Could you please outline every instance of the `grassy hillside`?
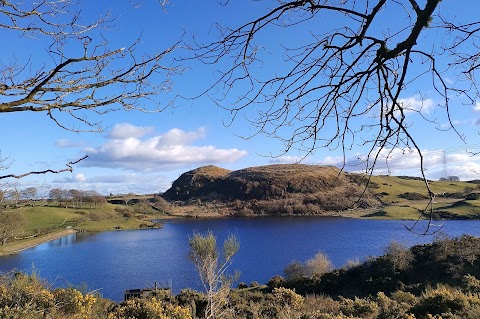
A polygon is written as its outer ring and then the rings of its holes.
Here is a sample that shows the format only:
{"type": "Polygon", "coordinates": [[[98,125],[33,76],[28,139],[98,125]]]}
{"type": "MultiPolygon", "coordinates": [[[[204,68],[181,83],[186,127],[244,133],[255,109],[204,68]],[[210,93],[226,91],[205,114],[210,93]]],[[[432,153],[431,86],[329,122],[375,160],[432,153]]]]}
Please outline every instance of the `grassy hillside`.
{"type": "MultiPolygon", "coordinates": [[[[335,167],[294,164],[290,165],[273,165],[248,168],[236,171],[230,171],[214,166],[202,167],[182,174],[162,196],[173,204],[165,209],[174,215],[187,216],[209,216],[242,215],[246,216],[267,215],[340,215],[359,218],[416,219],[423,214],[430,200],[424,181],[419,178],[387,176],[373,176],[369,179],[362,175],[342,172],[335,167]]],[[[480,217],[480,203],[477,199],[478,185],[475,181],[471,182],[429,181],[430,188],[436,195],[433,205],[435,219],[471,219],[480,217]]]]}
{"type": "Polygon", "coordinates": [[[365,192],[365,180],[360,176],[345,173],[334,167],[296,164],[290,165],[274,165],[255,167],[230,172],[213,166],[203,167],[182,174],[162,196],[174,204],[171,211],[175,214],[201,216],[213,212],[219,215],[240,215],[244,216],[267,215],[322,215],[336,213],[353,207],[360,208],[368,208],[380,205],[380,201],[369,191],[365,192]]]}
{"type": "MultiPolygon", "coordinates": [[[[124,199],[123,205],[107,203],[93,207],[86,205],[79,207],[66,207],[62,204],[51,202],[45,205],[31,206],[25,206],[16,208],[14,212],[23,216],[24,222],[21,228],[17,229],[14,234],[16,238],[9,238],[7,242],[6,246],[0,246],[0,254],[7,254],[42,242],[46,240],[55,238],[55,234],[62,234],[67,235],[66,230],[94,231],[102,231],[128,229],[156,228],[162,226],[157,223],[152,222],[152,219],[158,219],[166,216],[160,210],[153,208],[151,204],[147,201],[145,196],[137,196],[139,197],[124,199]]],[[[153,201],[154,197],[150,196],[148,198],[153,201]]]]}
{"type": "Polygon", "coordinates": [[[25,217],[26,221],[22,231],[26,236],[39,232],[47,232],[48,230],[60,227],[64,228],[68,226],[85,231],[110,230],[127,228],[131,229],[137,226],[145,223],[149,224],[149,219],[157,217],[159,212],[152,210],[150,206],[146,205],[130,205],[130,206],[110,204],[108,203],[96,208],[81,207],[83,208],[60,207],[53,204],[46,206],[33,206],[23,207],[17,210],[25,217]]]}
{"type": "MultiPolygon", "coordinates": [[[[375,188],[375,193],[386,193],[383,199],[388,202],[395,202],[399,200],[399,195],[409,192],[416,192],[427,196],[427,190],[424,181],[419,179],[406,177],[388,176],[380,175],[382,176],[372,176],[371,181],[379,188],[375,188]]],[[[469,182],[429,181],[430,189],[441,197],[445,193],[461,193],[465,192],[465,189],[471,189],[470,191],[477,189],[477,185],[469,182]]]]}
{"type": "MultiPolygon", "coordinates": [[[[416,178],[388,176],[372,176],[371,180],[372,184],[370,188],[372,192],[382,200],[383,205],[372,212],[365,214],[361,212],[357,213],[355,217],[387,218],[398,219],[415,219],[422,213],[429,203],[428,193],[424,181],[416,178]]],[[[480,210],[480,201],[475,199],[480,191],[478,184],[474,181],[460,181],[456,182],[444,181],[429,181],[430,188],[436,195],[433,205],[434,213],[434,218],[441,219],[449,219],[453,218],[464,219],[479,218],[480,210]]]]}

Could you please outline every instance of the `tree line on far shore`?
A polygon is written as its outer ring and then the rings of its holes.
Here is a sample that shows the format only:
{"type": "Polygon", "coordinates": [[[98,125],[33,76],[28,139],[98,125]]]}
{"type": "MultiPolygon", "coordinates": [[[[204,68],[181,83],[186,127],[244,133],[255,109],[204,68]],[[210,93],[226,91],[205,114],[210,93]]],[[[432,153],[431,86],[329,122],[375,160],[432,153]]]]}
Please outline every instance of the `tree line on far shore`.
{"type": "Polygon", "coordinates": [[[107,201],[106,197],[94,190],[63,189],[59,188],[55,188],[48,190],[42,190],[42,188],[33,187],[29,187],[22,189],[16,187],[12,187],[7,190],[0,190],[0,202],[3,207],[15,207],[21,205],[28,205],[35,206],[39,203],[44,204],[55,202],[62,207],[83,208],[87,204],[90,208],[104,205],[107,201]]]}

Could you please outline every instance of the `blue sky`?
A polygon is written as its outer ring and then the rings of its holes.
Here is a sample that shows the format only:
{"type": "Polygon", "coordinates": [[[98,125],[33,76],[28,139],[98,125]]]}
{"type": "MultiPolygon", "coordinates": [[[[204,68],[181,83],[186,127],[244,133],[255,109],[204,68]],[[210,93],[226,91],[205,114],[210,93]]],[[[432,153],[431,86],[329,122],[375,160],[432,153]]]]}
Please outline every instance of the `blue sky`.
{"type": "MultiPolygon", "coordinates": [[[[77,133],[66,131],[57,126],[43,113],[19,113],[1,114],[0,125],[2,132],[1,155],[9,160],[10,166],[6,172],[18,174],[33,170],[64,168],[66,162],[89,155],[88,159],[75,166],[74,173],[50,174],[30,177],[15,181],[22,187],[46,185],[53,187],[96,190],[104,194],[164,192],[181,173],[200,166],[212,164],[233,170],[251,166],[296,162],[304,157],[305,153],[294,151],[282,155],[284,145],[279,141],[259,134],[249,139],[241,138],[255,133],[253,126],[244,118],[254,116],[255,110],[248,110],[229,125],[231,115],[204,96],[194,100],[176,99],[174,105],[159,113],[145,113],[134,111],[117,111],[100,117],[105,130],[98,133],[87,132],[77,133]]],[[[272,7],[276,1],[230,1],[226,6],[214,1],[172,1],[165,11],[154,1],[144,0],[137,9],[128,1],[95,1],[87,0],[82,9],[82,17],[88,21],[109,10],[118,18],[114,27],[103,32],[113,48],[126,46],[140,36],[142,40],[141,49],[148,51],[163,50],[181,37],[201,39],[208,42],[215,33],[214,23],[236,27],[272,7]]],[[[479,151],[480,101],[473,104],[460,98],[452,98],[451,105],[452,118],[457,128],[466,138],[465,143],[451,130],[442,130],[448,126],[442,109],[438,105],[441,101],[428,82],[418,82],[400,98],[414,109],[420,109],[420,92],[424,97],[422,113],[427,119],[435,119],[437,123],[429,123],[415,113],[407,114],[415,138],[426,156],[426,176],[435,180],[443,175],[445,166],[449,175],[457,175],[463,180],[480,178],[480,161],[470,153],[479,151]]],[[[168,103],[173,95],[196,96],[218,77],[215,68],[193,61],[185,61],[180,64],[186,70],[174,79],[173,94],[155,97],[159,102],[168,103]]],[[[3,64],[13,58],[20,60],[30,59],[36,63],[48,63],[48,57],[45,53],[45,42],[41,39],[25,39],[0,29],[2,36],[10,45],[0,47],[0,57],[3,64]]],[[[282,67],[282,54],[277,52],[279,41],[294,45],[309,35],[310,30],[261,34],[262,39],[269,50],[265,62],[266,74],[282,67]]],[[[419,175],[419,161],[417,155],[395,149],[390,155],[387,168],[384,161],[379,162],[376,173],[399,175],[419,175]]],[[[325,165],[341,165],[344,155],[337,149],[320,149],[303,159],[303,163],[325,165]]],[[[441,11],[467,20],[479,10],[472,9],[480,5],[472,0],[461,6],[444,0],[441,5],[441,11]]],[[[360,160],[365,157],[367,148],[355,145],[347,155],[346,162],[360,164],[346,168],[355,172],[363,167],[360,160]]],[[[433,31],[421,40],[429,44],[441,41],[433,31]]],[[[188,55],[187,50],[179,50],[171,57],[188,55]]],[[[321,27],[327,27],[335,21],[324,20],[321,27]]],[[[384,17],[385,24],[391,22],[384,17]]]]}

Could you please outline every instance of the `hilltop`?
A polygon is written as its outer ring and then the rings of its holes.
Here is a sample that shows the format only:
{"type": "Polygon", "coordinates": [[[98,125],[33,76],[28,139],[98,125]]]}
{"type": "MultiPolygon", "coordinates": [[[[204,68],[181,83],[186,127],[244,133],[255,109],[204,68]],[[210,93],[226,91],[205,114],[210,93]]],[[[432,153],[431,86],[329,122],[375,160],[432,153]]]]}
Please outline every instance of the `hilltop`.
{"type": "MultiPolygon", "coordinates": [[[[183,173],[162,196],[168,201],[159,206],[161,210],[179,216],[232,216],[295,215],[337,215],[366,218],[405,219],[417,219],[427,206],[429,199],[425,183],[421,178],[405,176],[369,176],[344,172],[335,167],[299,164],[279,164],[247,168],[233,171],[211,165],[202,167],[183,173]]],[[[434,206],[434,219],[476,219],[480,218],[479,181],[429,181],[429,185],[436,196],[434,206]]]]}
{"type": "Polygon", "coordinates": [[[298,164],[282,164],[247,168],[235,171],[231,171],[214,166],[201,167],[184,173],[173,183],[172,187],[163,194],[163,198],[182,206],[192,204],[203,207],[212,205],[221,206],[224,214],[235,215],[309,215],[328,214],[353,208],[370,208],[380,206],[381,202],[366,188],[367,180],[360,175],[346,173],[335,167],[298,164]]]}

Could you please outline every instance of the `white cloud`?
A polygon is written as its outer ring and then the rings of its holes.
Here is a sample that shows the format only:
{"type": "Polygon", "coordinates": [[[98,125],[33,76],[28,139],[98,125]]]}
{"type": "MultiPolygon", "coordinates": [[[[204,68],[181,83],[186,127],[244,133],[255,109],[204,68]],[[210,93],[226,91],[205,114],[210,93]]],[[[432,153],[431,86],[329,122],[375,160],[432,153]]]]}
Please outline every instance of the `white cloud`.
{"type": "Polygon", "coordinates": [[[206,137],[206,132],[205,128],[201,127],[195,131],[189,132],[185,132],[177,128],[172,129],[163,135],[157,137],[158,139],[158,143],[162,145],[179,145],[190,144],[199,139],[202,139],[206,137]]]}
{"type": "Polygon", "coordinates": [[[319,165],[338,166],[342,166],[343,164],[343,157],[339,156],[333,156],[335,157],[329,156],[326,157],[320,160],[315,164],[319,165]]]}
{"type": "MultiPolygon", "coordinates": [[[[444,171],[444,155],[442,150],[430,150],[424,149],[422,152],[426,177],[430,179],[437,180],[445,174],[459,176],[461,180],[465,180],[480,179],[480,157],[464,152],[446,153],[445,160],[446,171],[444,171]]],[[[381,174],[396,175],[421,176],[420,165],[421,165],[420,158],[416,152],[412,151],[403,151],[400,149],[383,149],[379,154],[378,159],[375,165],[374,174],[377,175],[381,174]]],[[[365,171],[367,156],[364,154],[360,154],[346,160],[345,170],[352,172],[360,172],[365,171]]],[[[327,158],[318,163],[325,162],[342,168],[343,162],[343,158],[327,158]]],[[[373,164],[370,161],[369,165],[373,164]]],[[[372,160],[373,156],[369,158],[372,160]]]]}
{"type": "Polygon", "coordinates": [[[480,102],[477,101],[474,106],[473,109],[475,111],[480,111],[480,102]]]}
{"type": "Polygon", "coordinates": [[[70,176],[65,176],[61,178],[54,179],[52,182],[53,183],[83,183],[87,181],[86,176],[82,173],[77,173],[77,174],[70,176]]]}
{"type": "Polygon", "coordinates": [[[121,124],[116,124],[112,129],[109,134],[109,138],[114,139],[127,139],[132,137],[134,138],[138,138],[143,136],[154,131],[153,127],[140,127],[127,123],[119,123],[121,124]]]}
{"type": "Polygon", "coordinates": [[[417,95],[410,97],[406,98],[402,98],[398,100],[398,104],[399,104],[404,107],[403,108],[405,113],[419,112],[428,114],[433,109],[435,105],[432,99],[425,99],[417,95]]]}
{"type": "Polygon", "coordinates": [[[111,193],[116,194],[125,194],[129,193],[146,194],[156,193],[167,190],[171,186],[171,182],[161,175],[126,173],[127,174],[109,175],[100,175],[88,177],[83,174],[76,174],[81,175],[82,179],[81,183],[77,180],[79,176],[75,176],[59,178],[52,181],[52,187],[56,187],[69,189],[70,188],[86,190],[95,190],[102,194],[107,194],[111,193]]]}
{"type": "Polygon", "coordinates": [[[443,130],[447,130],[452,129],[452,127],[458,128],[457,127],[468,125],[472,125],[475,126],[480,124],[480,119],[466,119],[464,120],[452,120],[452,122],[446,122],[439,125],[439,129],[443,130]]]}
{"type": "Polygon", "coordinates": [[[305,158],[301,156],[288,156],[284,155],[286,156],[281,156],[273,158],[268,162],[271,164],[294,164],[298,163],[305,162],[305,158]]]}
{"type": "MultiPolygon", "coordinates": [[[[414,95],[414,96],[403,98],[399,98],[393,112],[395,117],[399,118],[401,115],[399,107],[401,107],[403,111],[403,114],[407,116],[415,113],[419,113],[425,116],[431,112],[435,108],[435,103],[433,99],[425,98],[419,95],[414,95]]],[[[383,105],[384,113],[386,113],[390,111],[392,107],[391,101],[385,105],[383,105]]],[[[373,116],[378,117],[381,115],[376,110],[373,116]]]]}
{"type": "Polygon", "coordinates": [[[74,179],[75,181],[80,182],[85,182],[86,180],[86,178],[84,174],[82,173],[77,173],[76,175],[75,173],[74,179]]]}
{"type": "Polygon", "coordinates": [[[200,128],[194,131],[186,132],[176,127],[161,135],[145,138],[140,138],[151,129],[138,127],[128,124],[114,126],[113,133],[108,135],[109,139],[101,146],[94,148],[90,147],[85,150],[89,158],[82,162],[82,166],[112,168],[120,168],[138,171],[147,171],[167,169],[174,167],[234,162],[247,154],[246,151],[234,148],[228,149],[219,149],[212,145],[198,146],[192,144],[198,140],[205,137],[206,133],[204,128],[200,128]],[[133,136],[127,136],[126,132],[130,132],[133,136]]]}
{"type": "Polygon", "coordinates": [[[445,77],[443,78],[446,83],[450,85],[454,84],[455,82],[454,80],[449,77],[445,77]]]}
{"type": "Polygon", "coordinates": [[[85,146],[85,143],[83,142],[74,142],[67,139],[60,139],[55,142],[55,146],[63,148],[80,147],[85,146]]]}

